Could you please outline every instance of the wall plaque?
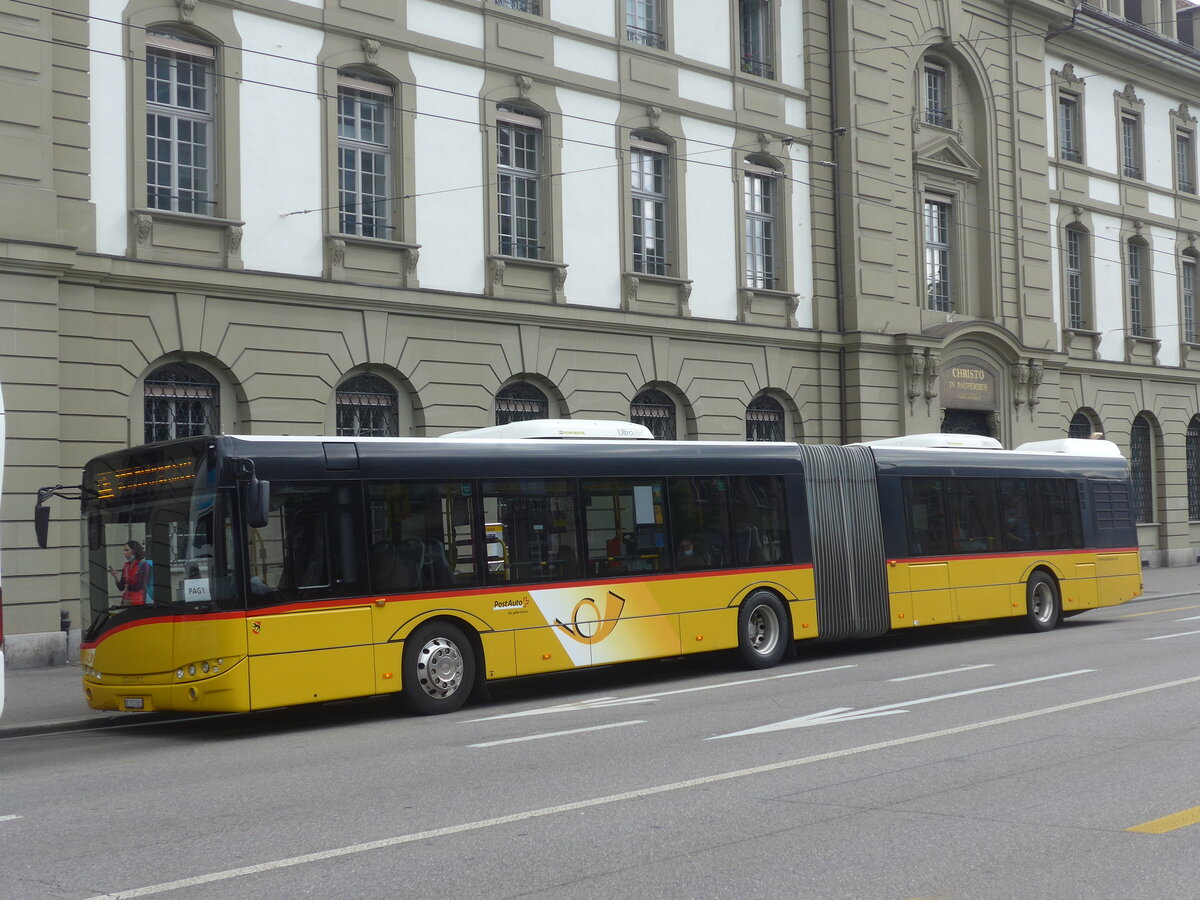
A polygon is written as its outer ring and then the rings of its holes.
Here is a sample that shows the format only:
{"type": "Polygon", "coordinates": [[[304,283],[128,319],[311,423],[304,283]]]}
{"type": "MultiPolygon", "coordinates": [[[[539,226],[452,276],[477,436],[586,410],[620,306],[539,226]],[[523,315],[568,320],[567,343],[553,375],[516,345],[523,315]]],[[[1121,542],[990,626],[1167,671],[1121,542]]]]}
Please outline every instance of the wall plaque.
{"type": "Polygon", "coordinates": [[[950,408],[985,410],[995,410],[997,406],[997,376],[990,366],[978,358],[962,356],[952,359],[942,366],[940,390],[943,407],[950,408]]]}

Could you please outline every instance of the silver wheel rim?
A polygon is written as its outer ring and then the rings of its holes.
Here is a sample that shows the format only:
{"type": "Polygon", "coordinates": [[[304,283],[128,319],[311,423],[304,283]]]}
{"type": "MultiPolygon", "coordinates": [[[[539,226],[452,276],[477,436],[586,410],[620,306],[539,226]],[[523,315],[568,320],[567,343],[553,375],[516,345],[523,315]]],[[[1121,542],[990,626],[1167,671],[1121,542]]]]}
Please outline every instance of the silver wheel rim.
{"type": "Polygon", "coordinates": [[[1054,608],[1053,592],[1050,585],[1044,581],[1040,581],[1032,587],[1030,603],[1032,616],[1035,620],[1043,624],[1047,623],[1052,619],[1054,608]]]}
{"type": "Polygon", "coordinates": [[[456,645],[447,638],[439,636],[429,640],[419,650],[416,661],[416,675],[418,683],[425,694],[434,699],[445,699],[453,695],[460,687],[464,677],[465,665],[463,657],[456,645]]]}
{"type": "Polygon", "coordinates": [[[770,656],[775,649],[780,639],[781,628],[776,611],[766,604],[762,604],[755,607],[747,618],[746,635],[750,648],[759,656],[770,656]]]}

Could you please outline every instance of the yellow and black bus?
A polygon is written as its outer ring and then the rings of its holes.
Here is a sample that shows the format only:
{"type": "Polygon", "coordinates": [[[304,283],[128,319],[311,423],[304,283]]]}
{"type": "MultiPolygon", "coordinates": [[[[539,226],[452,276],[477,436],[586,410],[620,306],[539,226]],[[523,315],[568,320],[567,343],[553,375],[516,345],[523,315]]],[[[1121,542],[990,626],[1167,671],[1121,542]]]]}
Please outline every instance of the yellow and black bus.
{"type": "MultiPolygon", "coordinates": [[[[627,440],[508,440],[210,436],[171,441],[105,454],[87,464],[83,480],[84,691],[97,709],[242,711],[381,694],[401,694],[420,713],[453,711],[485,681],[576,668],[726,649],[755,669],[775,665],[799,642],[863,638],[923,625],[1018,617],[1036,632],[1053,629],[1063,616],[1127,601],[1142,591],[1128,465],[1109,442],[1064,440],[1014,451],[913,446],[906,439],[851,446],[627,440]],[[122,600],[117,568],[136,551],[144,558],[145,590],[122,600]]],[[[36,510],[43,542],[48,509],[36,510]]]]}

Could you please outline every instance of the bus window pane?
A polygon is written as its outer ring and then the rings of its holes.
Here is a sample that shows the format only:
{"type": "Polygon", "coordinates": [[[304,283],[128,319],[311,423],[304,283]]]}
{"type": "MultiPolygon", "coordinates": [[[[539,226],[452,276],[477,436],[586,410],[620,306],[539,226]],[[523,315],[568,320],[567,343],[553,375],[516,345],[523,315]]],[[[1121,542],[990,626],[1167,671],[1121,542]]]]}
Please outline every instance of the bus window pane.
{"type": "Polygon", "coordinates": [[[670,568],[670,554],[666,545],[663,482],[657,479],[612,479],[608,480],[584,480],[582,487],[585,514],[587,575],[601,576],[631,572],[665,571],[670,568]]]}
{"type": "Polygon", "coordinates": [[[917,556],[946,555],[949,551],[945,528],[946,518],[942,497],[942,478],[904,478],[902,482],[910,555],[917,556]]]}
{"type": "Polygon", "coordinates": [[[413,483],[373,482],[366,485],[372,591],[385,593],[437,590],[458,586],[475,586],[478,581],[472,526],[471,485],[461,483],[413,483]]]}
{"type": "Polygon", "coordinates": [[[669,483],[669,496],[672,534],[675,544],[675,562],[678,570],[721,568],[732,564],[733,542],[730,530],[730,499],[727,477],[704,476],[700,477],[670,478],[669,483]]]}
{"type": "Polygon", "coordinates": [[[790,540],[786,510],[786,496],[783,478],[779,476],[739,476],[731,479],[734,547],[734,565],[749,566],[790,562],[790,540]]]}
{"type": "Polygon", "coordinates": [[[951,478],[945,480],[952,552],[962,554],[994,551],[999,549],[999,521],[995,483],[990,479],[968,478],[951,478]]]}
{"type": "Polygon", "coordinates": [[[579,577],[579,560],[575,548],[577,537],[576,501],[572,483],[565,479],[523,479],[482,482],[484,526],[488,541],[488,584],[534,583],[579,577]]]}
{"type": "Polygon", "coordinates": [[[272,484],[270,518],[264,529],[249,529],[250,605],[260,606],[283,602],[350,596],[365,591],[366,585],[359,493],[357,484],[306,484],[280,482],[272,484]]]}
{"type": "Polygon", "coordinates": [[[1005,498],[1006,513],[1011,508],[1024,517],[1025,526],[1018,525],[1009,549],[1035,549],[1044,550],[1077,548],[1082,546],[1082,525],[1076,483],[1064,479],[1005,479],[1001,481],[1001,493],[1005,498]],[[1023,535],[1027,542],[1020,543],[1023,535]]]}

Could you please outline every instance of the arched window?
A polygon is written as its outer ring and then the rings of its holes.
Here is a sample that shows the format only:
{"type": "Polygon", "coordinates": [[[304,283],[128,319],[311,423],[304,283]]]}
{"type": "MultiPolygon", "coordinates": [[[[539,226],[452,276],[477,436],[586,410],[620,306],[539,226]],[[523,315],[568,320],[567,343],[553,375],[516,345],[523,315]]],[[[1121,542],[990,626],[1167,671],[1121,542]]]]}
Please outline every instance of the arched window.
{"type": "Polygon", "coordinates": [[[638,394],[630,405],[630,419],[633,423],[645,426],[653,433],[656,439],[665,440],[675,440],[677,436],[676,413],[676,404],[665,392],[655,389],[647,389],[638,394]]]}
{"type": "Polygon", "coordinates": [[[1153,487],[1153,460],[1151,425],[1144,416],[1140,415],[1134,419],[1131,429],[1131,471],[1137,524],[1154,522],[1153,487]]]}
{"type": "Polygon", "coordinates": [[[516,382],[501,389],[496,396],[496,425],[502,425],[514,422],[549,418],[549,402],[545,394],[535,386],[526,382],[516,382]]]}
{"type": "Polygon", "coordinates": [[[345,381],[336,391],[336,435],[341,436],[366,437],[398,437],[398,395],[396,389],[384,379],[371,374],[360,374],[345,381]]]}
{"type": "Polygon", "coordinates": [[[219,382],[201,367],[186,363],[178,362],[162,366],[147,376],[144,382],[144,439],[146,443],[219,432],[219,382]]]}
{"type": "Polygon", "coordinates": [[[1187,429],[1185,442],[1186,448],[1188,514],[1189,520],[1200,520],[1200,414],[1192,418],[1187,429]]]}
{"type": "Polygon", "coordinates": [[[746,441],[782,441],[786,440],[785,429],[785,416],[783,406],[772,397],[764,395],[754,399],[747,407],[746,416],[746,441]]]}
{"type": "Polygon", "coordinates": [[[1099,429],[1094,428],[1094,423],[1089,415],[1079,410],[1071,419],[1068,430],[1068,437],[1078,439],[1087,439],[1099,429]]]}

